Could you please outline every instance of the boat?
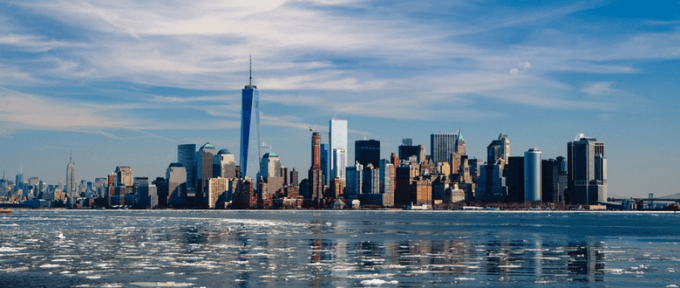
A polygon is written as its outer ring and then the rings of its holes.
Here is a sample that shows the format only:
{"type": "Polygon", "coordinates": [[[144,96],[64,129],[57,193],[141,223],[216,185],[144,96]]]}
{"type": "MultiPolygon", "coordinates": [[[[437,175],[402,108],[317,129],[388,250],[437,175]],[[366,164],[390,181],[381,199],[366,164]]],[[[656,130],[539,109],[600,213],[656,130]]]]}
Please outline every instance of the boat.
{"type": "Polygon", "coordinates": [[[0,214],[9,214],[14,212],[10,209],[0,209],[0,214]]]}

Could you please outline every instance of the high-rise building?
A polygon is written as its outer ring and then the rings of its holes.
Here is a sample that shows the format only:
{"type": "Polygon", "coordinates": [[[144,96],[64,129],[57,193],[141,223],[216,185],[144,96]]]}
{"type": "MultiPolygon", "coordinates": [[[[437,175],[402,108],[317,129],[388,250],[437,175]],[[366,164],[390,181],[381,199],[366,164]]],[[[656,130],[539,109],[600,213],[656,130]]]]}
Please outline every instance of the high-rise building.
{"type": "Polygon", "coordinates": [[[323,174],[321,168],[321,140],[319,132],[314,132],[312,136],[312,161],[310,169],[308,174],[310,198],[313,200],[319,200],[323,198],[324,186],[325,182],[323,178],[323,174]]]}
{"type": "Polygon", "coordinates": [[[405,163],[395,168],[395,174],[396,178],[396,185],[394,195],[394,205],[399,206],[407,205],[411,203],[411,185],[413,182],[415,177],[420,174],[419,171],[419,167],[417,164],[405,163]]]}
{"type": "Polygon", "coordinates": [[[379,167],[380,155],[380,141],[371,139],[372,140],[359,140],[355,141],[355,161],[365,166],[372,164],[375,168],[379,167]]]}
{"type": "Polygon", "coordinates": [[[134,183],[134,174],[130,166],[117,166],[115,172],[117,176],[117,186],[133,187],[134,183]]]}
{"type": "Polygon", "coordinates": [[[66,175],[66,193],[71,197],[76,193],[75,176],[75,164],[70,156],[70,160],[67,166],[66,175]]]}
{"type": "Polygon", "coordinates": [[[540,202],[542,199],[541,166],[541,158],[542,152],[535,147],[533,147],[524,153],[524,176],[525,196],[524,198],[525,202],[540,202]]]}
{"type": "Polygon", "coordinates": [[[411,164],[419,164],[425,160],[425,150],[424,146],[420,145],[402,145],[398,147],[398,154],[399,152],[398,158],[402,161],[411,162],[411,164]],[[412,157],[415,158],[415,161],[408,160],[412,157]]]}
{"type": "Polygon", "coordinates": [[[568,158],[567,162],[568,170],[567,174],[569,189],[569,200],[574,204],[585,204],[592,205],[598,202],[607,200],[607,160],[605,156],[605,147],[604,142],[599,142],[596,138],[590,137],[586,137],[582,134],[579,134],[574,141],[568,143],[568,158]]]}
{"type": "Polygon", "coordinates": [[[430,140],[431,156],[434,164],[442,162],[448,162],[451,156],[456,150],[456,144],[458,135],[453,133],[436,133],[431,135],[430,140]]]}
{"type": "Polygon", "coordinates": [[[499,134],[498,139],[491,142],[487,148],[487,165],[493,165],[497,160],[502,159],[506,163],[508,162],[508,158],[510,154],[510,143],[509,139],[507,135],[499,134]]]}
{"type": "Polygon", "coordinates": [[[506,181],[508,193],[507,202],[516,202],[520,203],[525,201],[525,156],[508,156],[508,162],[505,169],[506,171],[506,181]]]}
{"type": "Polygon", "coordinates": [[[272,177],[281,177],[280,173],[281,171],[281,167],[280,160],[277,154],[272,152],[273,153],[267,153],[262,157],[260,165],[260,176],[264,181],[268,181],[272,177]]]}
{"type": "Polygon", "coordinates": [[[289,185],[294,186],[298,186],[299,184],[298,172],[295,167],[290,171],[289,184],[289,185]]]}
{"type": "Polygon", "coordinates": [[[354,166],[349,166],[345,169],[347,169],[347,187],[346,185],[347,193],[347,199],[357,199],[361,193],[363,195],[363,165],[357,162],[356,161],[354,166]]]}
{"type": "MultiPolygon", "coordinates": [[[[253,161],[254,159],[254,166],[257,166],[257,161],[261,158],[260,147],[260,123],[259,100],[259,92],[256,86],[252,84],[252,60],[251,65],[249,83],[242,91],[241,125],[240,144],[240,171],[241,177],[246,177],[250,166],[248,160],[253,161]],[[252,119],[253,115],[255,118],[255,122],[253,126],[252,119]],[[251,137],[256,137],[256,139],[251,139],[251,137]]],[[[251,174],[255,175],[256,174],[251,171],[251,174]]]]}
{"type": "Polygon", "coordinates": [[[169,165],[166,171],[166,176],[167,186],[168,192],[166,202],[168,205],[177,207],[181,205],[186,204],[187,199],[187,178],[186,167],[181,163],[173,163],[169,165]]]}
{"type": "Polygon", "coordinates": [[[542,186],[541,191],[541,198],[542,202],[558,202],[559,196],[559,177],[558,164],[555,159],[541,160],[541,182],[542,186]]]}
{"type": "Polygon", "coordinates": [[[330,143],[321,143],[320,150],[320,154],[321,162],[320,162],[322,173],[327,182],[329,181],[330,175],[330,168],[329,164],[331,163],[331,159],[328,158],[333,156],[332,155],[329,150],[330,145],[328,144],[330,143]]]}
{"type": "Polygon", "coordinates": [[[207,208],[211,209],[220,208],[224,208],[224,204],[230,185],[230,178],[216,177],[208,180],[207,191],[206,196],[207,204],[207,208]]]}
{"type": "Polygon", "coordinates": [[[372,163],[368,163],[364,168],[362,172],[362,194],[380,194],[380,176],[378,167],[374,167],[372,163]]]}
{"type": "Polygon", "coordinates": [[[234,178],[236,177],[236,164],[234,155],[227,149],[221,149],[215,156],[213,166],[214,164],[213,171],[213,177],[234,178]]]}
{"type": "Polygon", "coordinates": [[[344,184],[346,180],[346,168],[348,164],[347,154],[348,146],[348,140],[347,136],[348,130],[348,125],[347,120],[331,119],[329,122],[329,151],[332,156],[328,158],[330,162],[328,166],[330,170],[329,180],[339,177],[344,184]]]}
{"type": "Polygon", "coordinates": [[[479,184],[476,189],[475,193],[476,201],[485,202],[501,202],[506,199],[508,192],[506,184],[506,177],[504,177],[504,170],[505,164],[501,163],[496,163],[489,165],[484,165],[481,167],[481,171],[478,182],[479,184]]]}
{"type": "Polygon", "coordinates": [[[181,163],[185,168],[187,176],[186,174],[187,187],[195,188],[196,183],[195,181],[196,177],[196,144],[178,144],[177,163],[181,163]]]}
{"type": "Polygon", "coordinates": [[[214,159],[216,152],[216,148],[212,145],[210,143],[206,143],[197,151],[196,156],[196,177],[197,181],[196,186],[196,199],[201,203],[202,203],[205,190],[207,190],[208,180],[213,177],[213,165],[214,159]]]}
{"type": "Polygon", "coordinates": [[[153,184],[149,185],[148,182],[142,185],[137,188],[138,192],[136,193],[137,201],[137,207],[142,208],[154,208],[158,207],[159,200],[158,199],[157,187],[153,184]]]}
{"type": "Polygon", "coordinates": [[[381,159],[379,165],[380,163],[379,169],[380,177],[379,184],[380,186],[379,193],[384,194],[393,194],[394,188],[394,165],[390,163],[390,161],[386,159],[381,159]]]}

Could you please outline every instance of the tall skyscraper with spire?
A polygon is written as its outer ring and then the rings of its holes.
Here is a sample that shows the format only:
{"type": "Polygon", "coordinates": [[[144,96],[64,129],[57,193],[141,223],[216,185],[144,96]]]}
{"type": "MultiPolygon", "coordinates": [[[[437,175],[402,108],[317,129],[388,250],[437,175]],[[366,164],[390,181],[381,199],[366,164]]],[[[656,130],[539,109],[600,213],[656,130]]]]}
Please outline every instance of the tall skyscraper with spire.
{"type": "Polygon", "coordinates": [[[71,196],[76,193],[75,176],[75,164],[72,159],[72,156],[70,156],[70,160],[67,166],[66,175],[66,191],[65,191],[67,195],[71,196]]]}
{"type": "Polygon", "coordinates": [[[257,156],[254,163],[257,163],[261,157],[260,148],[260,124],[259,101],[259,92],[256,87],[252,82],[252,59],[251,57],[250,66],[249,83],[242,91],[241,127],[240,142],[240,157],[239,161],[240,167],[240,173],[243,178],[248,175],[248,163],[249,155],[252,162],[252,156],[257,156]],[[253,115],[255,118],[255,123],[252,123],[253,115]],[[253,151],[248,148],[254,148],[258,150],[253,151]],[[256,139],[251,139],[251,137],[256,137],[256,139]],[[255,142],[251,140],[258,140],[255,142]]]}

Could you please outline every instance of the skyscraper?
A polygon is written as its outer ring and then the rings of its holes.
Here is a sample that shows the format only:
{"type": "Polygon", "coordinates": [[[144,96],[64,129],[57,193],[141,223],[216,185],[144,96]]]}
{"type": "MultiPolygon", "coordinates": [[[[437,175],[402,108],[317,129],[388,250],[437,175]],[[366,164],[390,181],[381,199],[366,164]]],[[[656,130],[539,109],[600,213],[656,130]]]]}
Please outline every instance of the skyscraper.
{"type": "Polygon", "coordinates": [[[241,127],[240,142],[240,173],[241,177],[246,177],[248,170],[248,159],[254,160],[255,166],[261,157],[260,148],[260,124],[259,101],[259,92],[256,86],[252,84],[252,59],[251,64],[249,83],[242,91],[241,127]],[[254,125],[251,125],[252,120],[252,116],[256,117],[254,125]],[[257,138],[255,139],[251,139],[251,136],[257,138]],[[253,159],[254,155],[258,158],[253,159]],[[256,140],[256,142],[250,140],[256,140]],[[251,150],[250,148],[256,148],[251,150]]]}
{"type": "Polygon", "coordinates": [[[332,155],[329,150],[329,143],[321,143],[320,150],[321,155],[320,153],[321,163],[320,161],[321,168],[324,178],[328,183],[330,176],[330,169],[329,164],[331,163],[331,159],[328,158],[333,156],[332,155]]]}
{"type": "Polygon", "coordinates": [[[234,155],[227,149],[221,149],[215,156],[213,165],[214,165],[213,177],[236,178],[236,164],[234,155]]]}
{"type": "Polygon", "coordinates": [[[134,174],[130,166],[117,166],[115,172],[117,176],[117,186],[119,186],[132,187],[134,183],[134,174]]]}
{"type": "Polygon", "coordinates": [[[70,196],[71,196],[76,193],[75,188],[76,190],[75,183],[75,164],[70,156],[70,160],[67,166],[66,175],[66,193],[70,196]]]}
{"type": "Polygon", "coordinates": [[[311,145],[312,151],[312,160],[308,175],[310,198],[313,200],[319,200],[323,198],[323,187],[325,182],[323,178],[323,174],[321,170],[321,150],[320,152],[321,140],[320,135],[317,131],[312,134],[312,141],[311,145]]]}
{"type": "Polygon", "coordinates": [[[262,158],[260,164],[260,175],[264,181],[268,181],[272,177],[281,177],[280,172],[281,174],[281,167],[280,160],[277,154],[272,152],[273,153],[266,153],[262,158]]]}
{"type": "Polygon", "coordinates": [[[524,198],[525,202],[540,202],[542,199],[541,167],[542,169],[541,157],[542,153],[537,148],[533,147],[524,153],[524,185],[525,189],[524,198]]]}
{"type": "Polygon", "coordinates": [[[510,154],[510,143],[509,139],[507,135],[499,134],[498,139],[491,142],[487,148],[487,165],[493,165],[497,160],[502,159],[506,163],[508,162],[508,158],[510,154]]]}
{"type": "Polygon", "coordinates": [[[596,138],[590,137],[585,137],[583,134],[579,134],[574,141],[568,143],[568,158],[567,162],[568,170],[569,199],[574,204],[586,204],[593,205],[600,201],[606,201],[607,197],[607,161],[603,142],[598,142],[596,138]]]}
{"type": "Polygon", "coordinates": [[[431,134],[431,147],[431,156],[434,164],[442,162],[448,162],[451,156],[456,150],[456,146],[458,135],[453,133],[438,133],[434,134],[431,134]]]}
{"type": "Polygon", "coordinates": [[[328,158],[330,162],[328,166],[330,170],[329,179],[333,179],[338,176],[345,185],[346,178],[347,156],[348,142],[347,137],[348,127],[347,120],[331,119],[329,122],[329,145],[330,143],[329,151],[332,156],[328,158]]]}
{"type": "Polygon", "coordinates": [[[168,193],[166,201],[168,205],[176,207],[180,205],[186,204],[187,190],[187,175],[185,167],[182,163],[173,163],[169,165],[166,171],[166,177],[168,193]]]}
{"type": "Polygon", "coordinates": [[[371,139],[372,140],[359,140],[355,141],[355,161],[365,166],[372,164],[375,168],[379,168],[380,154],[380,141],[371,139]]]}
{"type": "Polygon", "coordinates": [[[197,151],[196,156],[196,177],[197,181],[196,186],[196,198],[200,201],[204,200],[203,196],[208,185],[208,180],[213,177],[213,165],[214,159],[216,152],[216,148],[212,145],[210,143],[206,143],[197,151]]]}
{"type": "Polygon", "coordinates": [[[186,174],[186,184],[187,188],[195,188],[195,178],[196,150],[196,144],[179,144],[178,147],[177,162],[182,164],[184,166],[186,174]]]}

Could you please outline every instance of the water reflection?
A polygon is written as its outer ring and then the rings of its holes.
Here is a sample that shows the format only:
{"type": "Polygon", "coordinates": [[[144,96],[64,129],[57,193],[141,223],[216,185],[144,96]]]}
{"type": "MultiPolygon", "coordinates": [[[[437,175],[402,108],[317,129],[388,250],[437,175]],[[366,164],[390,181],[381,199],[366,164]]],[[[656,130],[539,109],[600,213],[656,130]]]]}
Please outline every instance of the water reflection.
{"type": "Polygon", "coordinates": [[[541,220],[524,215],[516,215],[509,219],[499,219],[495,214],[481,215],[466,219],[454,219],[446,214],[380,214],[387,220],[383,221],[371,214],[343,214],[325,213],[280,215],[266,211],[247,214],[197,214],[190,217],[169,211],[161,217],[119,214],[116,221],[110,221],[95,212],[65,211],[71,221],[63,221],[64,228],[56,231],[50,217],[39,217],[43,211],[19,211],[15,216],[0,219],[0,254],[0,273],[19,271],[73,278],[92,286],[114,283],[127,284],[142,279],[156,283],[174,282],[209,287],[294,287],[303,286],[326,287],[355,287],[359,286],[404,287],[414,286],[447,287],[452,285],[473,286],[492,286],[499,284],[514,286],[530,286],[539,283],[552,283],[548,286],[569,286],[584,282],[617,286],[633,286],[653,276],[656,283],[676,284],[673,273],[680,262],[680,249],[673,250],[663,239],[674,232],[665,230],[656,242],[637,240],[623,241],[600,234],[594,230],[569,229],[572,220],[568,218],[553,229],[545,221],[540,228],[534,222],[541,220]],[[89,219],[88,226],[82,225],[84,219],[89,219]],[[56,238],[57,233],[63,233],[63,238],[56,238]]]}

